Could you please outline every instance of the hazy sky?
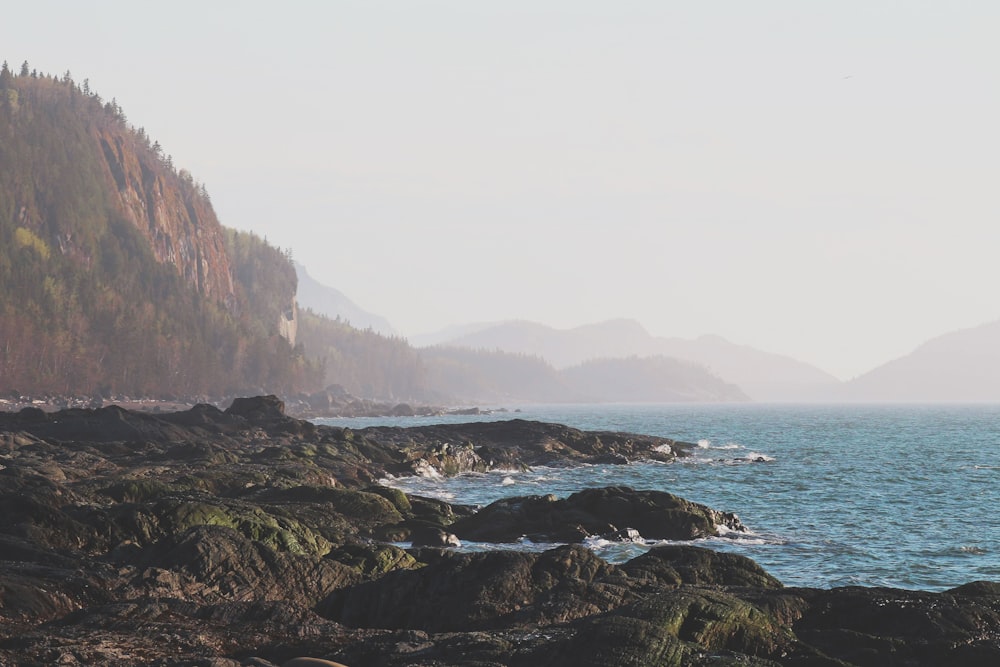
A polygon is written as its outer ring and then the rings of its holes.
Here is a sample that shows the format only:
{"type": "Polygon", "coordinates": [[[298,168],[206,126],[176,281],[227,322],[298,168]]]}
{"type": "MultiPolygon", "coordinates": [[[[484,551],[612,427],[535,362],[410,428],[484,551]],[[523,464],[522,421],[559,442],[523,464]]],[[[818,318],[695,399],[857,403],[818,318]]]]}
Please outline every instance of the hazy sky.
{"type": "Polygon", "coordinates": [[[319,281],[334,286],[410,335],[454,324],[520,318],[566,327],[617,317],[635,317],[656,335],[690,337],[705,333],[797,357],[846,379],[907,352],[934,335],[1000,318],[1000,4],[994,0],[619,2],[521,0],[241,2],[175,0],[169,3],[31,1],[4,7],[0,58],[60,75],[67,70],[107,99],[116,98],[129,117],[208,188],[223,224],[254,231],[293,253],[319,281]]]}

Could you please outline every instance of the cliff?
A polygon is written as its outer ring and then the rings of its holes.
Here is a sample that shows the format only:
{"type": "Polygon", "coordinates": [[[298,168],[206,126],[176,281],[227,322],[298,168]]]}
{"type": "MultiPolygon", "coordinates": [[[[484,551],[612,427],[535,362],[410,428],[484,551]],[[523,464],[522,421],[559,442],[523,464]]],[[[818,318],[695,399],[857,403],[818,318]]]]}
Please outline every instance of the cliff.
{"type": "Polygon", "coordinates": [[[225,247],[222,228],[207,197],[195,187],[188,172],[174,173],[152,149],[146,150],[120,124],[102,124],[91,129],[100,145],[109,176],[113,180],[118,195],[117,204],[120,210],[148,241],[157,261],[174,266],[183,278],[205,296],[230,303],[234,292],[232,273],[225,247]]]}
{"type": "Polygon", "coordinates": [[[288,393],[321,387],[322,362],[307,360],[296,347],[295,273],[287,254],[250,235],[224,229],[216,217],[207,190],[186,171],[177,169],[158,143],[128,122],[122,109],[69,78],[23,73],[17,77],[6,68],[0,69],[0,286],[0,389],[3,393],[166,396],[221,396],[251,389],[288,393]]]}

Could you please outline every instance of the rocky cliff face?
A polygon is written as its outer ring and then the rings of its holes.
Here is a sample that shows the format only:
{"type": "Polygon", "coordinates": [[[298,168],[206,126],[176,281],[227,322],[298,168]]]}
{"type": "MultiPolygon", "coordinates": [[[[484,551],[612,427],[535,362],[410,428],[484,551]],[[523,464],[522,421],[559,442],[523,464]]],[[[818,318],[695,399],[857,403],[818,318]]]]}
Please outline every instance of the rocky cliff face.
{"type": "Polygon", "coordinates": [[[279,318],[279,335],[284,338],[293,346],[296,344],[298,327],[298,308],[297,301],[293,298],[289,307],[283,312],[279,318]]]}
{"type": "Polygon", "coordinates": [[[176,174],[162,165],[156,155],[134,149],[132,138],[121,135],[110,128],[95,129],[96,138],[100,143],[109,174],[114,180],[122,212],[147,238],[157,260],[175,266],[184,279],[207,297],[228,303],[234,292],[232,273],[224,242],[223,232],[209,201],[195,186],[187,172],[176,174]]]}

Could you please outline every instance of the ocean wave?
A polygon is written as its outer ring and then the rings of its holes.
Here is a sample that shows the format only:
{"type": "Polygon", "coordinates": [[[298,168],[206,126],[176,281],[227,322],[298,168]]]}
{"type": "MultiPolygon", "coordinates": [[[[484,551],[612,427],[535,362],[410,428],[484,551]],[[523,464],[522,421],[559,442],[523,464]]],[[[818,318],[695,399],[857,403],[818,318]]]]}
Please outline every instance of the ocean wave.
{"type": "Polygon", "coordinates": [[[725,450],[745,449],[743,445],[733,442],[728,442],[721,445],[714,445],[710,439],[701,439],[697,441],[697,448],[702,449],[725,450]]]}
{"type": "Polygon", "coordinates": [[[688,464],[715,465],[739,465],[774,462],[776,458],[770,455],[757,452],[747,452],[744,456],[728,457],[692,456],[678,459],[679,462],[688,464]]]}
{"type": "Polygon", "coordinates": [[[775,458],[766,454],[761,453],[757,452],[748,452],[746,456],[735,460],[746,460],[750,462],[772,462],[776,460],[775,458]]]}
{"type": "Polygon", "coordinates": [[[988,552],[983,548],[977,545],[963,545],[959,547],[958,546],[957,551],[963,554],[972,555],[984,555],[988,552]]]}

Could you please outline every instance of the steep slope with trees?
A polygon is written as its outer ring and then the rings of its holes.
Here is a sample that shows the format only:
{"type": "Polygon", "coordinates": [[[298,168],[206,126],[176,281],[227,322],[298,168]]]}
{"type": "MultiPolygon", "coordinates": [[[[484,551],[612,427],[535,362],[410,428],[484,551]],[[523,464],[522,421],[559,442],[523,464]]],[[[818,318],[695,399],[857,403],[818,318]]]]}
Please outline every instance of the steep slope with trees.
{"type": "MultiPolygon", "coordinates": [[[[253,387],[285,392],[319,382],[320,370],[296,352],[273,313],[258,306],[255,287],[233,281],[247,272],[231,265],[225,237],[206,192],[186,171],[179,171],[142,129],[132,127],[115,101],[107,102],[66,74],[61,79],[30,72],[26,63],[17,77],[5,65],[0,72],[0,286],[0,390],[36,393],[122,393],[150,396],[202,394],[216,396],[253,387]]],[[[290,307],[295,294],[294,269],[282,284],[282,301],[290,307]]],[[[257,248],[238,256],[244,266],[266,249],[257,248]]]]}
{"type": "Polygon", "coordinates": [[[419,354],[403,338],[382,335],[369,330],[359,330],[340,320],[333,320],[316,314],[307,308],[300,311],[298,340],[309,356],[325,369],[324,384],[338,384],[352,394],[364,397],[405,401],[410,400],[425,401],[440,398],[427,388],[424,363],[419,354]]]}
{"type": "MultiPolygon", "coordinates": [[[[68,73],[58,78],[31,71],[26,62],[17,76],[6,65],[0,68],[0,392],[39,395],[119,395],[216,399],[235,394],[268,393],[290,395],[336,384],[359,397],[405,401],[521,400],[526,401],[622,400],[622,394],[591,386],[581,389],[541,359],[524,355],[439,349],[418,352],[402,338],[354,328],[341,319],[330,319],[296,306],[298,278],[289,252],[279,250],[253,234],[224,228],[218,221],[205,187],[183,170],[142,129],[132,126],[115,100],[107,102],[68,73]]],[[[656,381],[670,385],[673,380],[661,375],[656,381]]]]}
{"type": "Polygon", "coordinates": [[[369,329],[384,336],[393,336],[397,333],[385,318],[366,311],[337,289],[323,284],[312,277],[304,266],[295,261],[294,265],[298,280],[297,300],[300,306],[332,320],[339,320],[361,330],[369,329]]]}

